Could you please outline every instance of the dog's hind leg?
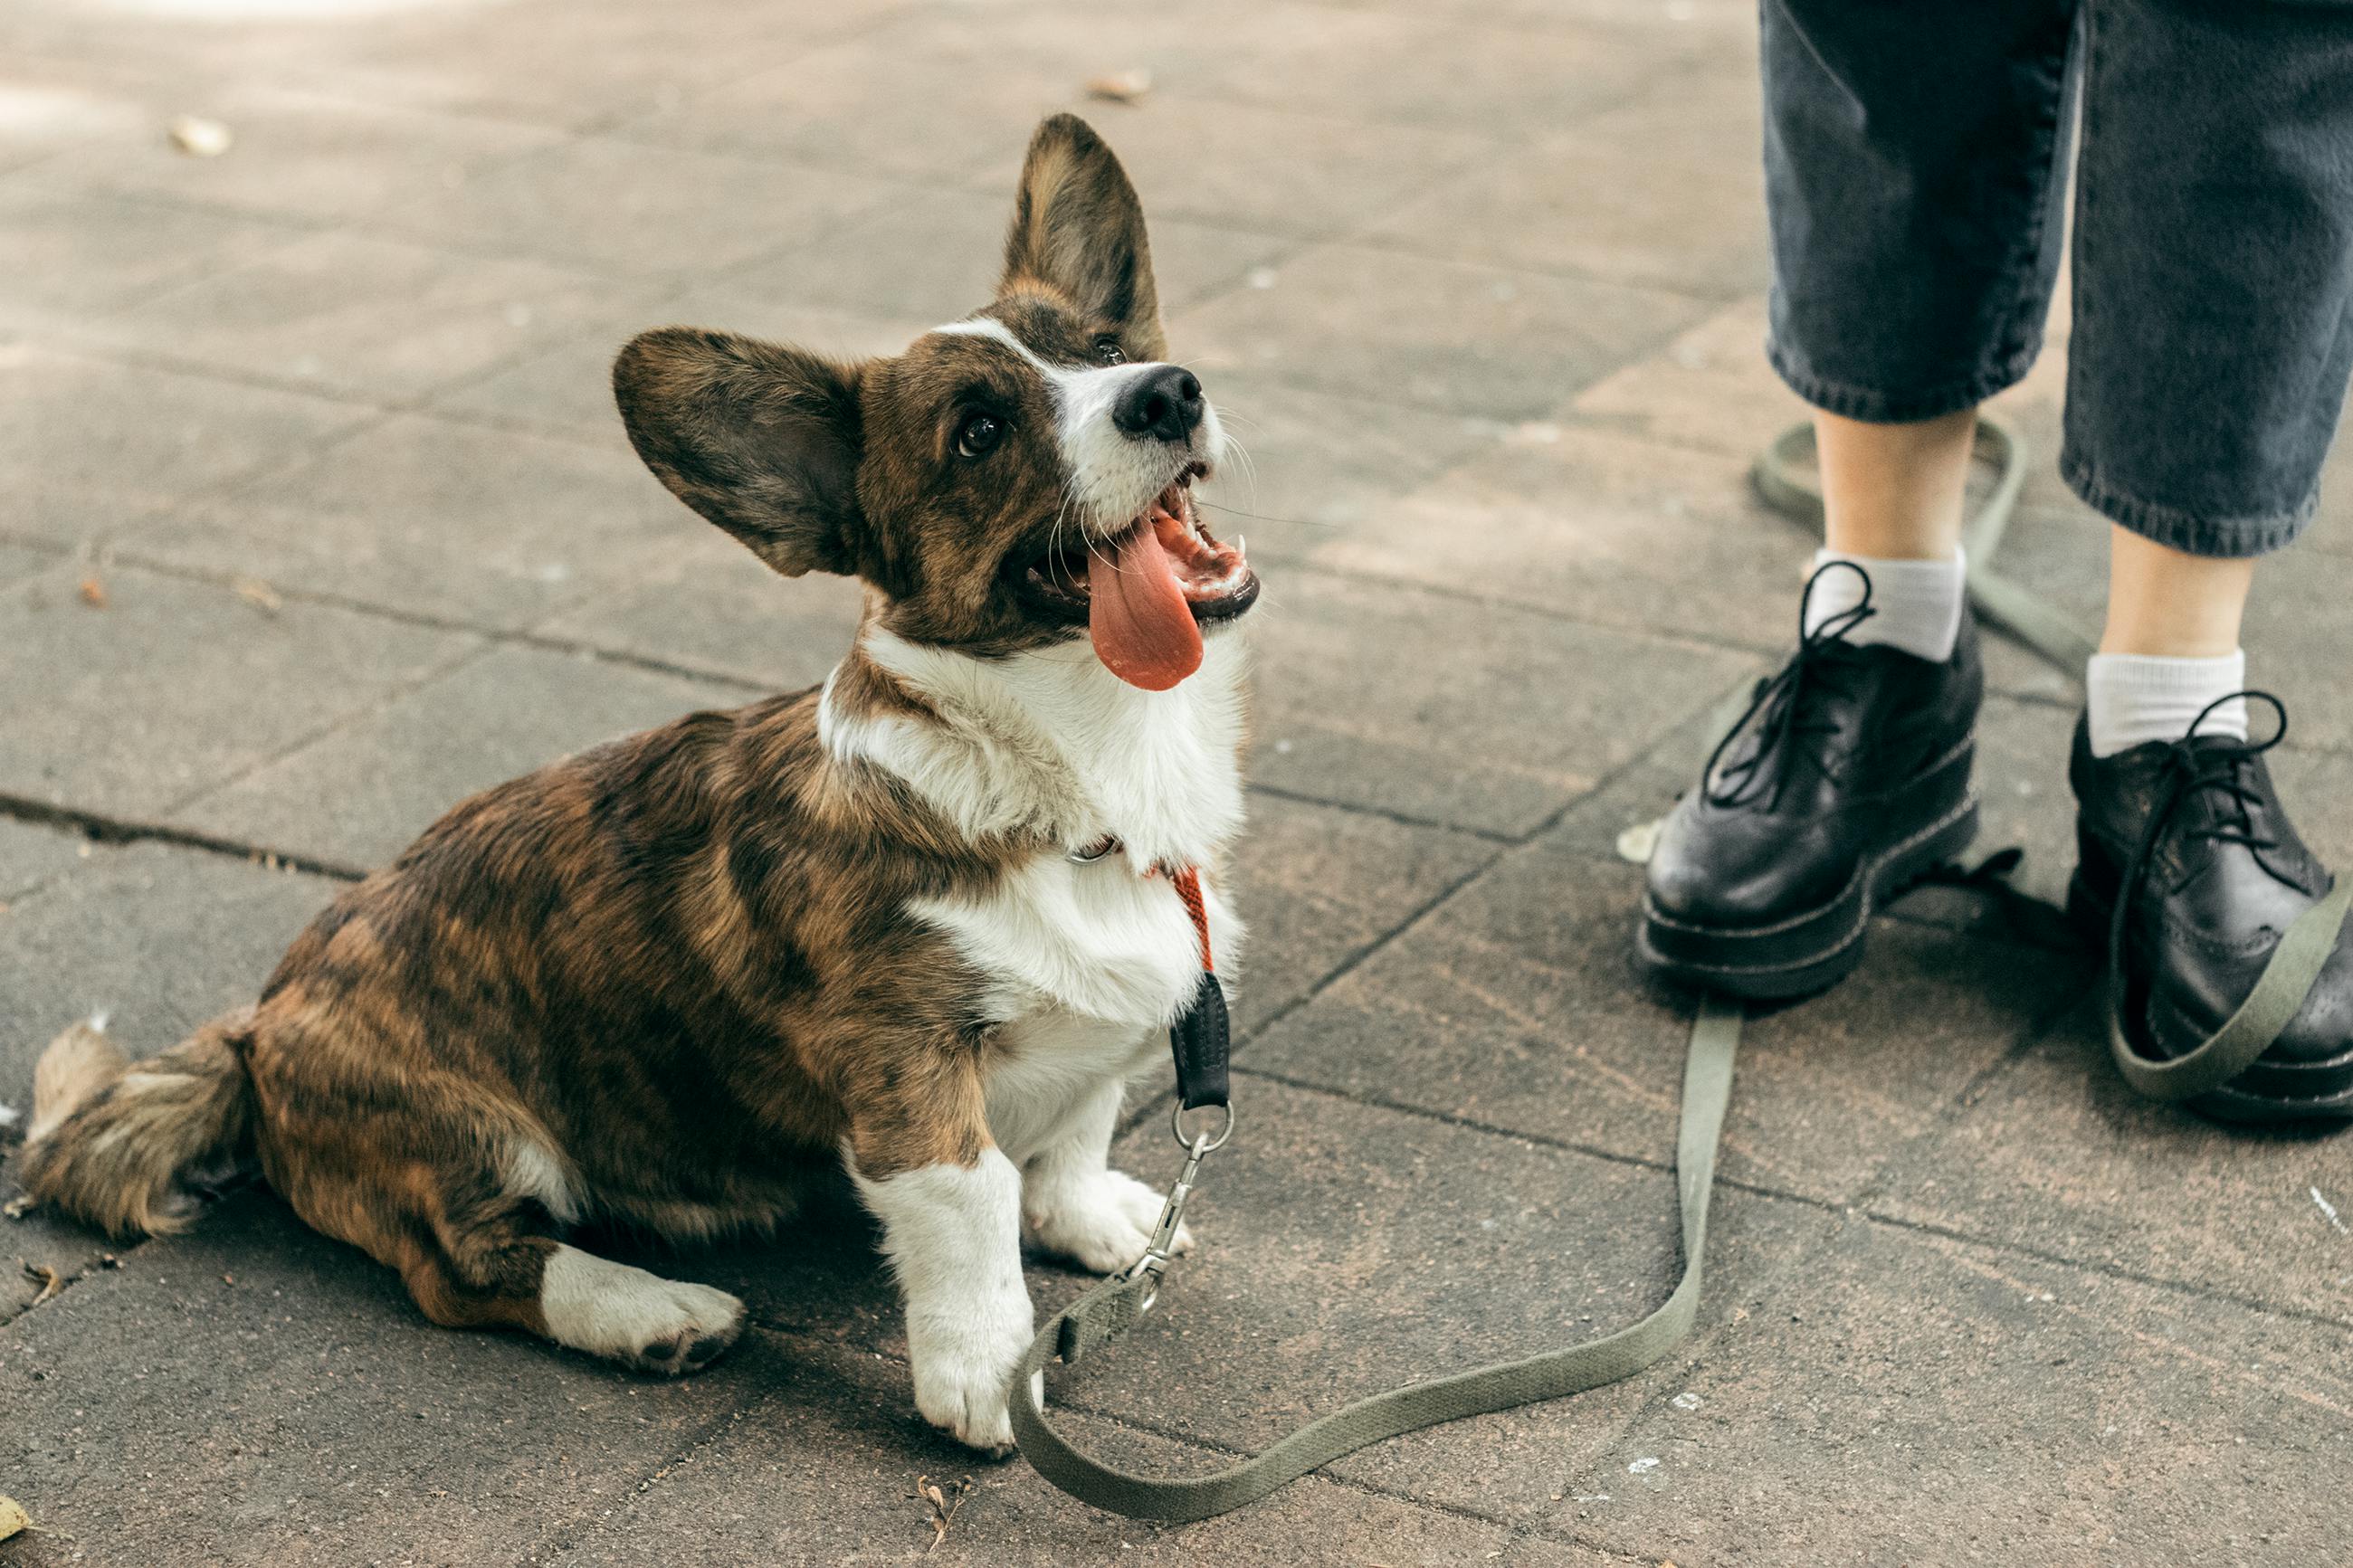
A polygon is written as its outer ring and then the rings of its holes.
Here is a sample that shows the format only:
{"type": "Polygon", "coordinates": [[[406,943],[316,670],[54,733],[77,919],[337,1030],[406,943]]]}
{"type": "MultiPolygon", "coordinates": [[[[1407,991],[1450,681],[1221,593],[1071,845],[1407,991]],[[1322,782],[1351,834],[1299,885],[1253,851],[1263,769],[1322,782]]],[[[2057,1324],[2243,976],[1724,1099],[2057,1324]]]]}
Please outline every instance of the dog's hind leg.
{"type": "Polygon", "coordinates": [[[358,1246],[398,1271],[417,1305],[435,1323],[452,1328],[517,1328],[648,1373],[676,1376],[698,1371],[734,1343],[744,1320],[742,1301],[711,1287],[670,1280],[573,1247],[562,1238],[572,1204],[554,1154],[502,1131],[503,1157],[494,1162],[457,1158],[436,1169],[412,1142],[401,1161],[354,1160],[350,1141],[324,1158],[275,1158],[271,1179],[313,1227],[358,1246]]]}

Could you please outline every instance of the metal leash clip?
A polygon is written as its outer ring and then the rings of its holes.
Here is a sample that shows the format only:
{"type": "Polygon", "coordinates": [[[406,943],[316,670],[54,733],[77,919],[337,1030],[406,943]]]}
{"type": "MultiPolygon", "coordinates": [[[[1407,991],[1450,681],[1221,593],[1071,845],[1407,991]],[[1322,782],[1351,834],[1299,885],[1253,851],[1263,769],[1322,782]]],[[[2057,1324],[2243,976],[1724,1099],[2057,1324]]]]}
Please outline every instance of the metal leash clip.
{"type": "Polygon", "coordinates": [[[1201,1163],[1207,1154],[1223,1146],[1233,1131],[1234,1115],[1230,1105],[1214,1107],[1223,1112],[1223,1120],[1213,1133],[1206,1130],[1188,1135],[1185,1126],[1186,1109],[1180,1103],[1172,1113],[1172,1129],[1178,1143],[1187,1150],[1187,1158],[1177,1178],[1168,1191],[1145,1252],[1124,1276],[1130,1282],[1148,1277],[1149,1282],[1134,1309],[1138,1314],[1150,1310],[1156,1300],[1159,1283],[1171,1260],[1171,1249],[1201,1163]]]}

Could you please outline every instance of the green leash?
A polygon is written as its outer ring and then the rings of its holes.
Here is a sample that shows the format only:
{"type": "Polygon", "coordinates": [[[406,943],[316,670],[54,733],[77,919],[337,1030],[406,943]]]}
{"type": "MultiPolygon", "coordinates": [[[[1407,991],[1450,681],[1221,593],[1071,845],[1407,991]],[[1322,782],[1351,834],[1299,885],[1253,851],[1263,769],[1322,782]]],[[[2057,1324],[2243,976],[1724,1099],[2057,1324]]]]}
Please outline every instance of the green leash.
{"type": "Polygon", "coordinates": [[[1250,1504],[1293,1479],[1373,1443],[1437,1424],[1572,1394],[1621,1380],[1655,1363],[1683,1339],[1693,1323],[1701,1297],[1706,1227],[1721,1125],[1728,1104],[1744,1012],[1736,1003],[1707,996],[1701,1003],[1687,1054],[1676,1164],[1682,1226],[1683,1276],[1667,1300],[1639,1323],[1577,1345],[1406,1385],[1355,1403],[1298,1429],[1253,1458],[1211,1475],[1179,1479],[1146,1477],[1116,1468],[1081,1451],[1052,1426],[1043,1402],[1043,1372],[1051,1358],[1073,1364],[1124,1332],[1149,1308],[1167,1263],[1166,1253],[1201,1160],[1217,1146],[1206,1133],[1187,1141],[1187,1163],[1164,1210],[1152,1249],[1137,1267],[1096,1285],[1042,1326],[1013,1376],[1011,1421],[1019,1450],[1041,1476],[1079,1500],[1131,1518],[1195,1521],[1250,1504]]]}
{"type": "MultiPolygon", "coordinates": [[[[1302,1475],[1379,1441],[1446,1422],[1585,1392],[1634,1375],[1664,1357],[1690,1331],[1700,1301],[1710,1194],[1745,1013],[1739,1003],[1709,995],[1701,1001],[1687,1051],[1676,1162],[1684,1271],[1671,1296],[1647,1318],[1608,1335],[1520,1360],[1496,1363],[1377,1394],[1311,1422],[1244,1462],[1206,1476],[1156,1479],[1120,1469],[1085,1454],[1051,1425],[1044,1400],[1048,1362],[1074,1365],[1124,1333],[1151,1308],[1170,1262],[1170,1247],[1203,1161],[1232,1133],[1231,1110],[1216,1133],[1187,1134],[1182,1107],[1174,1122],[1187,1160],[1169,1193],[1147,1254],[1134,1267],[1094,1286],[1043,1325],[1012,1376],[1010,1418],[1018,1449],[1043,1478],[1083,1502],[1130,1517],[1179,1522],[1210,1518],[1252,1502],[1302,1475]]],[[[2179,1102],[2218,1089],[2264,1054],[2301,1005],[2333,952],[2353,900],[2353,879],[2345,879],[2290,927],[2250,995],[2216,1034],[2186,1056],[2165,1060],[2141,1055],[2125,1026],[2120,920],[2110,943],[2108,1026],[2114,1058],[2129,1085],[2153,1099],[2179,1102]]],[[[1995,487],[1964,530],[1968,595],[1978,612],[2063,670],[2080,669],[2096,644],[2047,601],[1993,568],[2026,475],[2023,443],[2004,424],[1980,418],[1978,454],[1999,469],[1995,487]]],[[[1824,503],[1810,471],[1813,433],[1810,423],[1783,433],[1756,461],[1751,479],[1767,503],[1799,521],[1820,525],[1824,503]]],[[[1719,731],[1741,710],[1737,692],[1711,726],[1719,731]]]]}

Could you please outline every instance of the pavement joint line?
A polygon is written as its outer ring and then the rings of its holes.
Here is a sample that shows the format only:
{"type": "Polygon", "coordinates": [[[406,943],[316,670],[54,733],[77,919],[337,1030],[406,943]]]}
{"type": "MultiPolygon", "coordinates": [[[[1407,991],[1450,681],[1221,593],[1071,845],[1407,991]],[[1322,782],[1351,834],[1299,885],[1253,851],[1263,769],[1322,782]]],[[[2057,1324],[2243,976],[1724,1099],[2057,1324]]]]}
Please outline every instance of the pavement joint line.
{"type": "MultiPolygon", "coordinates": [[[[2263,1313],[2353,1332],[2353,1320],[2196,1282],[2147,1274],[2043,1249],[2005,1238],[1908,1218],[1863,1206],[1867,1199],[1862,1193],[1847,1200],[1811,1194],[1718,1173],[1715,1185],[1760,1198],[1799,1205],[1841,1218],[1859,1219],[1880,1227],[1929,1235],[1989,1252],[2031,1258],[2041,1262],[2263,1313]]],[[[1236,1061],[1230,1069],[1236,1077],[1256,1077],[1293,1089],[1515,1141],[1521,1143],[1672,1175],[1673,1161],[1634,1154],[1489,1122],[1426,1107],[1345,1089],[1236,1061]]]]}
{"type": "Polygon", "coordinates": [[[1440,831],[1473,838],[1505,847],[1524,842],[1520,837],[1497,830],[1424,816],[1379,806],[1331,798],[1298,789],[1252,781],[1246,784],[1248,793],[1303,805],[1344,811],[1353,815],[1383,820],[1411,828],[1440,831]]]}
{"type": "MultiPolygon", "coordinates": [[[[156,842],[201,850],[264,865],[273,862],[280,869],[353,882],[365,879],[367,870],[294,851],[281,851],[170,824],[127,819],[0,791],[0,817],[78,830],[95,842],[114,845],[156,842]]],[[[37,886],[53,885],[54,879],[37,886]]]]}
{"type": "MultiPolygon", "coordinates": [[[[664,1458],[638,1477],[637,1486],[627,1492],[616,1512],[629,1513],[674,1469],[723,1443],[744,1419],[770,1408],[783,1398],[782,1390],[771,1388],[755,1393],[746,1403],[715,1421],[712,1428],[664,1458]]],[[[532,1568],[532,1564],[554,1563],[575,1549],[585,1536],[598,1528],[599,1521],[591,1504],[559,1528],[551,1537],[530,1549],[516,1563],[516,1568],[532,1568]]],[[[791,1336],[807,1343],[821,1344],[815,1335],[803,1332],[791,1336]]],[[[778,1332],[747,1317],[747,1326],[771,1333],[778,1332]]]]}
{"type": "Polygon", "coordinates": [[[393,683],[375,693],[371,700],[343,712],[328,717],[277,750],[206,782],[186,794],[166,803],[161,814],[167,818],[226,791],[323,742],[345,732],[422,690],[491,656],[497,649],[494,642],[477,638],[474,645],[427,668],[412,679],[393,683]]]}
{"type": "Polygon", "coordinates": [[[1871,1226],[1939,1238],[1980,1250],[2030,1258],[2044,1264],[2196,1300],[2229,1305],[2263,1316],[2295,1321],[2353,1335],[2353,1318],[2333,1315],[2219,1287],[2151,1274],[2098,1261],[2080,1258],[2019,1242],[1989,1237],[1926,1221],[1913,1220],[1882,1211],[1857,1211],[1859,1217],[1871,1226]]]}
{"type": "Polygon", "coordinates": [[[1888,1190],[1915,1156],[1927,1155],[1982,1099],[1986,1091],[2061,1029],[2084,1006],[2084,993],[2073,991],[2062,995],[2042,1013],[2028,1020],[2010,1045],[1971,1076],[1942,1104],[1936,1108],[1926,1122],[1916,1131],[1898,1143],[1862,1181],[1852,1201],[1851,1207],[1868,1212],[1889,1196],[1888,1190]]]}
{"type": "MultiPolygon", "coordinates": [[[[371,396],[332,384],[279,376],[108,338],[90,336],[84,328],[61,331],[54,330],[28,334],[22,341],[29,345],[66,356],[92,360],[123,368],[144,370],[306,397],[321,402],[385,415],[414,412],[408,401],[371,396]]],[[[295,442],[287,449],[304,454],[333,444],[340,431],[313,442],[295,442]]],[[[235,484],[251,477],[242,472],[221,483],[235,484]]],[[[218,486],[206,486],[190,494],[207,493],[218,486]]]]}
{"type": "MultiPolygon", "coordinates": [[[[241,584],[257,583],[290,603],[306,604],[426,629],[473,637],[491,645],[528,647],[684,679],[733,688],[751,695],[778,695],[778,685],[712,667],[659,658],[581,639],[432,615],[324,591],[299,588],[247,574],[195,566],[146,554],[132,543],[113,548],[113,560],[144,572],[233,590],[241,584]]],[[[560,619],[591,608],[610,595],[599,594],[555,610],[548,618],[560,619]]],[[[622,583],[611,592],[624,592],[629,585],[622,583]]]]}

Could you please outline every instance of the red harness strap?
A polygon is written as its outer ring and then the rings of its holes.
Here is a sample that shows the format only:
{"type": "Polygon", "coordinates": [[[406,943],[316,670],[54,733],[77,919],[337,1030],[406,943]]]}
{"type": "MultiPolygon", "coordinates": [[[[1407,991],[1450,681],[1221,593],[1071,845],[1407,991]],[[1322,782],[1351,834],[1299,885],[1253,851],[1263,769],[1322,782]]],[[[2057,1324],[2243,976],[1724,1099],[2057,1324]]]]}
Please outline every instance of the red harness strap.
{"type": "Polygon", "coordinates": [[[1205,972],[1215,973],[1205,904],[1197,867],[1189,867],[1169,873],[1169,878],[1184,904],[1198,936],[1202,964],[1205,972]]]}

